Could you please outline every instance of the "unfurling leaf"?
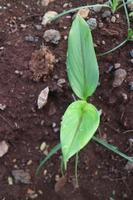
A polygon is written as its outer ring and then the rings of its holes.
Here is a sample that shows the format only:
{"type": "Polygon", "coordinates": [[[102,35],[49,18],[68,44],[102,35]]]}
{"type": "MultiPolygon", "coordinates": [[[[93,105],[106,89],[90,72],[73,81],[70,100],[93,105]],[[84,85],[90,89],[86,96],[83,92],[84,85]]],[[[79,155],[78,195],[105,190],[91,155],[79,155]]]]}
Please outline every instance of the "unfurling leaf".
{"type": "Polygon", "coordinates": [[[93,136],[98,127],[100,121],[100,117],[99,113],[95,107],[91,104],[89,104],[85,101],[80,100],[71,104],[67,109],[63,117],[63,119],[61,125],[61,132],[60,136],[62,152],[63,156],[64,163],[65,169],[69,158],[70,158],[75,154],[81,150],[89,141],[93,136]]]}
{"type": "Polygon", "coordinates": [[[82,17],[78,16],[77,16],[72,25],[72,27],[69,34],[68,45],[67,66],[67,70],[68,76],[70,83],[71,86],[76,95],[83,100],[86,100],[89,95],[90,97],[95,90],[98,84],[99,74],[98,66],[93,44],[91,32],[88,26],[88,25],[82,17]]]}

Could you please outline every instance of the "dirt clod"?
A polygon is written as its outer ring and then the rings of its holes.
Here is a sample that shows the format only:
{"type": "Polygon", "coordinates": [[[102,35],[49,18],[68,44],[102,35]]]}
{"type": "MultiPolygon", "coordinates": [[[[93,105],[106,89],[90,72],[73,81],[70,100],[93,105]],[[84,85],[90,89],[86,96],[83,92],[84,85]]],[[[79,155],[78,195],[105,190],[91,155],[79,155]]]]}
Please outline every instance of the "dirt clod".
{"type": "Polygon", "coordinates": [[[117,87],[121,86],[121,85],[125,79],[127,74],[126,70],[119,68],[119,69],[115,71],[114,76],[113,87],[117,87]]]}
{"type": "Polygon", "coordinates": [[[25,171],[21,169],[16,169],[18,170],[12,170],[12,175],[14,178],[16,183],[20,183],[29,184],[31,183],[31,177],[28,171],[25,171]]]}
{"type": "Polygon", "coordinates": [[[60,32],[56,30],[52,29],[45,31],[44,35],[43,36],[43,37],[46,42],[50,42],[54,44],[58,44],[61,38],[60,32]]]}
{"type": "Polygon", "coordinates": [[[36,50],[32,55],[29,65],[30,65],[30,69],[33,74],[32,78],[33,78],[34,81],[38,81],[42,79],[44,82],[45,80],[46,82],[47,78],[53,70],[54,66],[54,64],[56,61],[55,57],[52,53],[47,47],[44,47],[39,50],[36,50]]]}

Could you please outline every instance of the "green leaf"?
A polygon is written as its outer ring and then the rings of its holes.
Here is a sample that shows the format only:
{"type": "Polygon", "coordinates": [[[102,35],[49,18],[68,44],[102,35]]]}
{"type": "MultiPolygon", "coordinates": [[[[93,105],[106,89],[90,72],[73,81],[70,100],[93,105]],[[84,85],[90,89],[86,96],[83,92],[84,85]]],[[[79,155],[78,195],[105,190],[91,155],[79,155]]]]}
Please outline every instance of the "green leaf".
{"type": "Polygon", "coordinates": [[[69,106],[66,111],[63,117],[63,119],[61,125],[61,133],[60,135],[61,145],[63,157],[65,168],[66,170],[66,166],[69,159],[70,158],[75,154],[81,150],[89,141],[92,137],[97,129],[99,125],[100,119],[100,115],[96,108],[91,104],[89,104],[85,101],[79,100],[80,101],[76,101],[69,106]]]}
{"type": "Polygon", "coordinates": [[[119,0],[109,0],[110,5],[113,12],[116,12],[117,9],[119,4],[119,0]]]}
{"type": "Polygon", "coordinates": [[[129,15],[129,17],[133,17],[133,12],[130,12],[129,15]]]}
{"type": "Polygon", "coordinates": [[[72,25],[72,27],[69,34],[68,43],[67,65],[67,71],[70,84],[73,90],[78,97],[84,100],[86,100],[89,95],[90,97],[95,90],[98,84],[99,74],[98,66],[96,57],[93,45],[92,37],[90,29],[85,21],[82,17],[78,16],[77,16],[74,21],[72,25]]]}
{"type": "Polygon", "coordinates": [[[104,140],[97,137],[93,136],[93,140],[102,145],[108,149],[112,151],[118,155],[131,162],[133,162],[133,157],[131,157],[123,153],[119,150],[118,149],[117,147],[113,145],[108,143],[104,140]]]}
{"type": "Polygon", "coordinates": [[[128,40],[133,40],[133,29],[129,28],[131,29],[128,29],[128,40]]]}

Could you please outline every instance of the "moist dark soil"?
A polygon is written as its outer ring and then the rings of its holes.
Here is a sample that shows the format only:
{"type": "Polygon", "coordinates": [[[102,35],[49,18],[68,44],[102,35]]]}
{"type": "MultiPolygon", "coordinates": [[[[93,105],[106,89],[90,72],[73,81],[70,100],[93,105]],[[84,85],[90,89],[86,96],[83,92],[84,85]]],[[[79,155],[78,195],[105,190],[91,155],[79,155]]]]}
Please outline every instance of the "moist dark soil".
{"type": "MultiPolygon", "coordinates": [[[[9,147],[7,154],[0,158],[0,200],[23,200],[27,199],[50,200],[116,200],[133,200],[133,173],[126,170],[125,167],[127,161],[111,152],[93,141],[86,146],[80,154],[80,160],[78,170],[79,188],[75,188],[74,179],[74,159],[70,161],[67,173],[67,181],[64,186],[59,191],[55,191],[56,177],[61,176],[60,165],[60,152],[58,153],[48,161],[37,177],[35,173],[40,161],[45,155],[40,150],[40,146],[44,141],[47,145],[48,152],[59,140],[59,130],[61,117],[69,104],[73,101],[73,96],[67,80],[65,63],[66,59],[67,41],[63,38],[67,36],[72,22],[72,13],[67,18],[66,16],[47,26],[37,30],[36,25],[41,25],[42,18],[45,12],[50,10],[62,12],[64,3],[71,3],[72,7],[83,5],[93,2],[88,0],[79,1],[55,0],[46,7],[43,7],[37,0],[0,0],[0,104],[7,105],[5,109],[0,111],[0,141],[4,140],[8,143],[9,147]],[[44,31],[53,28],[61,32],[61,41],[56,46],[50,43],[46,43],[43,38],[44,31]],[[11,172],[15,169],[22,169],[28,171],[31,176],[31,180],[29,184],[15,182],[11,172]],[[38,110],[37,105],[38,94],[48,85],[50,91],[47,104],[42,109],[38,110]],[[45,58],[39,58],[34,54],[39,51],[42,46],[46,46],[52,55],[50,69],[45,68],[46,62],[45,58]],[[40,75],[37,69],[36,56],[42,67],[42,74],[40,75]],[[26,41],[26,36],[30,36],[37,38],[32,42],[26,41]],[[59,79],[64,79],[67,81],[61,86],[57,84],[59,79]],[[13,184],[10,184],[9,179],[13,180],[13,184]],[[34,66],[31,71],[31,62],[34,66]],[[35,192],[35,196],[30,194],[35,192]]],[[[133,80],[133,66],[129,52],[133,48],[132,43],[129,43],[113,53],[103,57],[98,57],[98,61],[100,70],[100,83],[94,95],[89,99],[97,108],[102,110],[101,123],[96,135],[117,146],[123,152],[132,157],[132,150],[129,145],[129,141],[133,136],[133,132],[128,130],[133,130],[133,94],[129,87],[129,82],[133,80]],[[122,68],[126,70],[127,74],[126,78],[120,87],[113,88],[112,84],[114,76],[114,70],[108,70],[116,63],[120,63],[122,68]]],[[[127,27],[124,11],[122,9],[116,12],[119,16],[115,24],[101,18],[103,10],[99,13],[91,12],[90,16],[97,18],[98,22],[103,21],[103,27],[92,31],[97,54],[106,51],[120,43],[126,37],[127,27]]],[[[68,5],[66,9],[70,9],[68,5]]]]}

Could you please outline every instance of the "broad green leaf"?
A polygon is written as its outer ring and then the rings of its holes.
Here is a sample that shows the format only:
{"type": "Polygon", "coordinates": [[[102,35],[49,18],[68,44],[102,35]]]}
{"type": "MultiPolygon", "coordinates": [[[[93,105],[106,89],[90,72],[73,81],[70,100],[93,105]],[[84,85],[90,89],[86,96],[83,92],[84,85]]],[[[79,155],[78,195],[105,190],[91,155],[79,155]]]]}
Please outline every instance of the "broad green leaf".
{"type": "Polygon", "coordinates": [[[98,84],[99,74],[98,66],[96,57],[93,45],[92,37],[90,29],[85,21],[82,17],[78,16],[77,16],[74,21],[71,28],[69,35],[68,42],[67,65],[67,71],[70,84],[73,90],[77,96],[83,100],[86,100],[89,95],[90,97],[95,90],[98,84]]]}
{"type": "Polygon", "coordinates": [[[68,161],[72,156],[78,152],[87,144],[94,134],[97,129],[99,125],[100,117],[100,115],[96,108],[91,104],[89,104],[85,101],[79,100],[80,101],[76,101],[69,106],[66,111],[63,117],[63,119],[61,125],[61,132],[60,136],[62,152],[64,161],[65,168],[68,161]]]}

